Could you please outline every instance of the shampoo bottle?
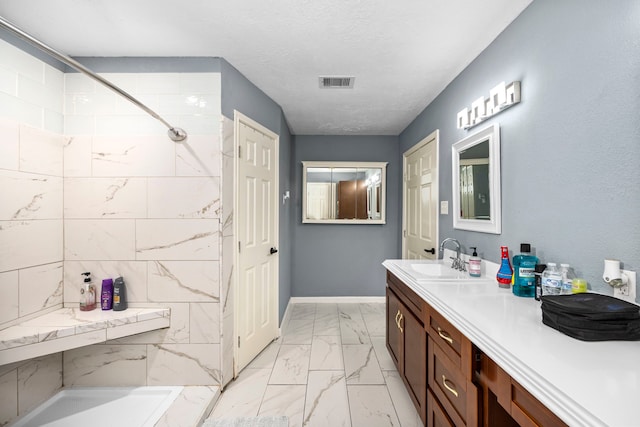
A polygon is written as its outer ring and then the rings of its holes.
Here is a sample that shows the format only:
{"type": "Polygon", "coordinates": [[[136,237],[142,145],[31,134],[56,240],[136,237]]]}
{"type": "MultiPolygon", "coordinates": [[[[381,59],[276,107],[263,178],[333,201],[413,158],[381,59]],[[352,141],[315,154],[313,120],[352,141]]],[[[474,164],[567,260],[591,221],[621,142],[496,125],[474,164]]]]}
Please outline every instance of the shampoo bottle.
{"type": "Polygon", "coordinates": [[[124,281],[122,277],[115,278],[115,281],[113,287],[113,311],[122,311],[127,309],[127,303],[125,286],[124,281]]]}
{"type": "Polygon", "coordinates": [[[468,262],[469,266],[469,275],[472,277],[481,277],[481,259],[477,253],[477,247],[469,247],[474,250],[468,262]]]}
{"type": "Polygon", "coordinates": [[[109,278],[102,281],[101,294],[101,310],[111,310],[113,302],[113,280],[109,278]]]}

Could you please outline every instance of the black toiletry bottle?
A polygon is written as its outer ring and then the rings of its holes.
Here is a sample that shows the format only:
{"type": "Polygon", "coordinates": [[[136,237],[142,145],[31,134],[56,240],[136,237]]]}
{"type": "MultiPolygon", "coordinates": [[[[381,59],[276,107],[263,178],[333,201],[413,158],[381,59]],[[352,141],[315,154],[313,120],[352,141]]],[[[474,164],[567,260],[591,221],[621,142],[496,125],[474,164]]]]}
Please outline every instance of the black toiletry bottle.
{"type": "Polygon", "coordinates": [[[536,264],[535,267],[534,271],[535,277],[535,292],[534,299],[540,301],[542,294],[541,277],[542,271],[543,273],[546,268],[546,264],[536,264]]]}
{"type": "Polygon", "coordinates": [[[122,311],[127,309],[127,303],[125,285],[124,281],[122,277],[119,277],[115,279],[113,286],[113,311],[122,311]]]}

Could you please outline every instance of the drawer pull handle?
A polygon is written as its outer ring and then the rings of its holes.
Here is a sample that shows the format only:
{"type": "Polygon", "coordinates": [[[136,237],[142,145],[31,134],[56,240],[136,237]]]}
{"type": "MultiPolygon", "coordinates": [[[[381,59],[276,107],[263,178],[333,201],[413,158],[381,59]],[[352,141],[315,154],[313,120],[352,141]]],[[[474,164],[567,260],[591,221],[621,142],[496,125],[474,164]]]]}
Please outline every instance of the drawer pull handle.
{"type": "Polygon", "coordinates": [[[439,336],[444,340],[448,342],[449,344],[453,344],[453,340],[446,331],[444,331],[439,327],[437,327],[437,331],[439,336]]]}
{"type": "Polygon", "coordinates": [[[455,390],[455,385],[452,387],[448,385],[448,382],[451,382],[444,376],[446,375],[442,375],[442,382],[444,387],[451,393],[456,397],[458,397],[458,393],[456,389],[455,390]]]}
{"type": "Polygon", "coordinates": [[[400,328],[399,319],[399,318],[401,314],[399,309],[395,317],[395,321],[398,328],[400,328]]]}
{"type": "Polygon", "coordinates": [[[402,333],[404,332],[404,328],[403,328],[402,324],[401,324],[404,318],[403,314],[400,314],[400,316],[399,320],[398,325],[400,329],[401,334],[402,333]]]}

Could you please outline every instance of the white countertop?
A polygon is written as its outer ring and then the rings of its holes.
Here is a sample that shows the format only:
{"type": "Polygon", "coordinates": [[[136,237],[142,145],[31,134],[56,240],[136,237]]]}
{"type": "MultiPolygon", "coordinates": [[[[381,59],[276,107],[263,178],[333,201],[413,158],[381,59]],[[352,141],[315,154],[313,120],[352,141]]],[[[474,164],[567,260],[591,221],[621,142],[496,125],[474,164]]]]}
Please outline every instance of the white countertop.
{"type": "Polygon", "coordinates": [[[439,312],[528,391],[570,426],[604,426],[621,427],[640,426],[640,341],[584,342],[567,336],[543,324],[540,302],[532,298],[523,298],[513,295],[510,289],[500,289],[493,277],[484,277],[472,282],[460,283],[449,281],[420,284],[398,266],[408,260],[386,260],[383,265],[439,312]]]}
{"type": "Polygon", "coordinates": [[[170,309],[161,307],[130,308],[123,311],[103,311],[99,308],[91,311],[81,311],[77,308],[61,308],[7,328],[0,330],[0,365],[6,364],[35,357],[107,341],[113,339],[157,329],[170,327],[170,309]]]}

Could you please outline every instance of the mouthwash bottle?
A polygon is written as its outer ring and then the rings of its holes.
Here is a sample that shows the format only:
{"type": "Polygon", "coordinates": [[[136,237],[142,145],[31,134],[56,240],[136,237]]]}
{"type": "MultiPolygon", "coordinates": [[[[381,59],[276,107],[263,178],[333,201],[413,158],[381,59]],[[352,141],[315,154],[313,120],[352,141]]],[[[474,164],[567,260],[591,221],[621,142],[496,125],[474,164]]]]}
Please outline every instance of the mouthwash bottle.
{"type": "Polygon", "coordinates": [[[507,289],[511,287],[513,272],[509,259],[508,248],[507,246],[501,246],[501,264],[496,276],[498,283],[499,287],[507,289]]]}
{"type": "Polygon", "coordinates": [[[512,290],[516,296],[525,297],[535,297],[535,267],[539,259],[531,254],[531,245],[527,243],[522,243],[520,246],[520,254],[513,256],[514,282],[512,290]]]}

